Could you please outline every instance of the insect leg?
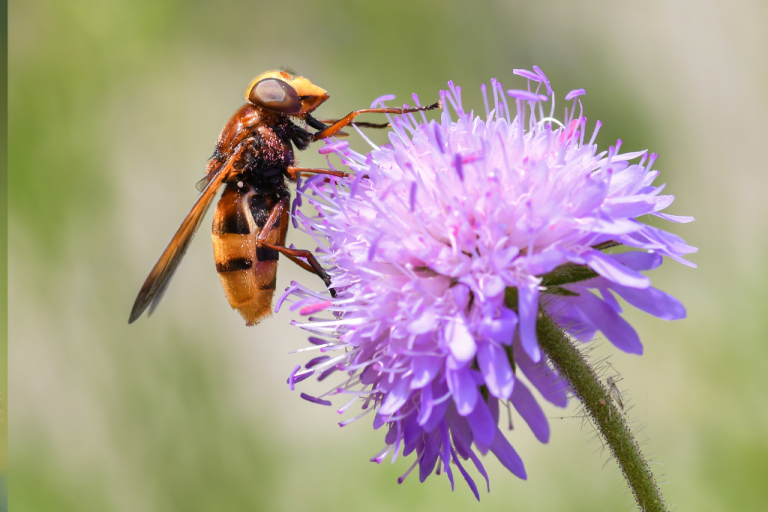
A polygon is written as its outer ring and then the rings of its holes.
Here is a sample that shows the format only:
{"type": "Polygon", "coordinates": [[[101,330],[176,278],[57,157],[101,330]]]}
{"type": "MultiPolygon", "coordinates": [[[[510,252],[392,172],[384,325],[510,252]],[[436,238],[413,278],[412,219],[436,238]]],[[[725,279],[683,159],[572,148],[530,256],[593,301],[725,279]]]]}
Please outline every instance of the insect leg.
{"type": "MultiPolygon", "coordinates": [[[[274,250],[287,256],[288,257],[305,258],[311,267],[311,271],[318,275],[324,282],[329,289],[333,298],[337,295],[334,289],[330,287],[331,283],[330,278],[311,252],[307,250],[293,249],[264,242],[260,242],[259,246],[274,250]]],[[[307,269],[302,264],[301,267],[307,269]]]]}
{"type": "MultiPolygon", "coordinates": [[[[359,122],[350,123],[358,127],[365,128],[371,128],[382,129],[390,127],[390,123],[381,123],[359,122]]],[[[323,119],[321,120],[317,120],[325,124],[331,125],[336,123],[341,120],[335,120],[323,119]]]]}
{"type": "Polygon", "coordinates": [[[289,198],[283,198],[273,207],[263,227],[256,240],[257,246],[274,250],[287,256],[293,261],[297,261],[293,258],[305,258],[308,263],[298,264],[303,268],[318,275],[324,282],[329,289],[334,298],[336,295],[335,290],[330,287],[331,282],[330,278],[311,252],[307,250],[291,249],[280,245],[272,244],[265,241],[267,237],[276,224],[287,207],[289,202],[289,198]]]}
{"type": "Polygon", "coordinates": [[[379,108],[365,109],[354,111],[323,130],[314,134],[312,140],[315,141],[332,136],[340,130],[351,123],[354,118],[359,115],[365,113],[379,113],[404,114],[441,108],[441,102],[436,103],[428,106],[408,108],[379,108]]]}
{"type": "Polygon", "coordinates": [[[293,256],[292,256],[285,254],[286,257],[293,262],[302,268],[308,271],[308,272],[315,273],[315,270],[308,264],[302,260],[293,256]]]}
{"type": "Polygon", "coordinates": [[[313,174],[322,174],[340,177],[347,177],[350,175],[344,172],[327,169],[317,168],[304,168],[288,166],[286,172],[291,180],[297,179],[300,173],[313,174]]]}

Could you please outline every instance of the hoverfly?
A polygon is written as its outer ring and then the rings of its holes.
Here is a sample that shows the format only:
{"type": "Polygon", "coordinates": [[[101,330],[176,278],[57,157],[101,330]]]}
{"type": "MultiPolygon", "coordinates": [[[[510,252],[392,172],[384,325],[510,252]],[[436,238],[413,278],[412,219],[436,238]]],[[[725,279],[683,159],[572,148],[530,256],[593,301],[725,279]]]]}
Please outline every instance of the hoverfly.
{"type": "MultiPolygon", "coordinates": [[[[203,179],[198,184],[201,195],[146,279],[135,301],[129,319],[132,324],[149,306],[149,315],[155,309],[199,226],[205,213],[222,185],[224,190],[215,210],[212,228],[214,259],[225,294],[232,308],[238,310],[248,325],[254,325],[271,314],[271,304],[276,285],[277,259],[281,253],[303,268],[318,275],[329,288],[331,280],[310,251],[284,247],[288,224],[290,193],[285,180],[296,181],[301,173],[345,177],[347,173],[326,169],[296,167],[293,146],[303,151],[312,142],[336,135],[359,114],[368,113],[402,114],[439,108],[439,103],[419,108],[376,108],[353,111],[343,119],[323,122],[312,117],[311,113],[330,97],[327,92],[305,78],[284,70],[263,73],[254,79],[245,92],[246,104],[239,108],[223,128],[203,179]],[[293,122],[292,118],[319,131],[311,132],[293,122]]],[[[389,124],[357,123],[362,126],[383,128],[389,124]]]]}

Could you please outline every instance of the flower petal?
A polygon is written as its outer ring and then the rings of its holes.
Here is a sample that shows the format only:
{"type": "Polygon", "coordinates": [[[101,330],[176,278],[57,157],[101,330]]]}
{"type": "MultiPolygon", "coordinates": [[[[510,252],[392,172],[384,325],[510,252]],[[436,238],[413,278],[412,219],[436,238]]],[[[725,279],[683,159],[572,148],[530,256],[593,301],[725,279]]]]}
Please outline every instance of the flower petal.
{"type": "Polygon", "coordinates": [[[584,314],[616,347],[628,353],[641,355],[643,351],[643,347],[635,330],[607,304],[584,288],[577,300],[573,299],[572,304],[584,314]]]}
{"type": "Polygon", "coordinates": [[[536,337],[536,324],[538,312],[538,298],[539,294],[538,283],[533,286],[522,286],[518,287],[518,301],[520,321],[520,338],[524,349],[529,356],[534,362],[538,362],[541,358],[541,354],[536,337]]]}
{"type": "Polygon", "coordinates": [[[425,435],[424,450],[422,453],[419,465],[419,479],[422,484],[433,471],[439,455],[439,449],[433,435],[425,435]]]}
{"type": "Polygon", "coordinates": [[[515,382],[514,377],[506,352],[501,348],[490,342],[480,344],[477,355],[478,364],[490,392],[494,396],[505,400],[511,396],[515,382]]]}
{"type": "MultiPolygon", "coordinates": [[[[436,403],[432,400],[432,408],[429,417],[421,424],[426,432],[432,432],[444,417],[452,401],[443,397],[448,390],[447,386],[442,382],[434,381],[432,385],[432,396],[442,400],[436,403]]],[[[422,392],[427,388],[422,388],[422,392]]]]}
{"type": "Polygon", "coordinates": [[[410,384],[410,378],[401,378],[389,392],[379,410],[379,414],[384,415],[391,415],[398,411],[405,403],[410,396],[411,391],[409,386],[410,384]]]}
{"type": "Polygon", "coordinates": [[[463,315],[458,315],[449,322],[445,331],[446,341],[453,357],[458,361],[464,363],[469,361],[475,356],[476,350],[476,345],[474,339],[467,326],[463,315]]]}
{"type": "Polygon", "coordinates": [[[646,288],[650,286],[650,279],[626,266],[619,263],[610,256],[596,250],[592,250],[582,255],[583,259],[591,268],[604,277],[618,284],[635,288],[646,288]]]}
{"type": "Polygon", "coordinates": [[[432,381],[439,372],[444,362],[444,358],[437,356],[414,356],[411,361],[411,368],[413,375],[410,384],[411,389],[418,389],[424,387],[432,381]]]}
{"type": "Polygon", "coordinates": [[[496,424],[485,402],[482,399],[477,401],[475,408],[470,414],[465,416],[472,430],[473,436],[477,442],[487,445],[491,445],[496,434],[496,424]]]}
{"type": "Polygon", "coordinates": [[[517,341],[513,346],[516,365],[520,368],[529,381],[547,401],[559,407],[567,407],[567,391],[568,387],[566,381],[560,378],[556,371],[548,365],[546,360],[536,363],[532,362],[525,353],[517,341]]]}
{"type": "Polygon", "coordinates": [[[522,460],[501,431],[497,428],[496,434],[493,441],[489,447],[494,454],[504,467],[508,469],[514,475],[523,480],[527,479],[527,475],[522,460]]]}
{"type": "Polygon", "coordinates": [[[660,254],[648,251],[632,251],[629,252],[610,255],[614,260],[632,269],[637,271],[654,269],[661,265],[663,259],[660,254]]]}
{"type": "Polygon", "coordinates": [[[565,261],[565,252],[561,249],[555,248],[546,250],[543,252],[532,255],[527,259],[526,263],[531,274],[538,275],[546,274],[565,261]]]}
{"type": "Polygon", "coordinates": [[[430,308],[425,311],[417,318],[409,323],[407,329],[412,334],[423,334],[434,330],[436,323],[436,318],[434,310],[430,308]]]}
{"type": "Polygon", "coordinates": [[[518,382],[512,394],[511,401],[515,408],[526,422],[529,426],[538,440],[543,443],[547,443],[550,435],[550,428],[546,416],[538,403],[528,388],[522,382],[518,382]]]}
{"type": "Polygon", "coordinates": [[[473,411],[477,402],[479,394],[470,369],[466,368],[455,370],[449,370],[447,373],[447,379],[448,387],[451,392],[458,413],[462,416],[466,416],[473,411]]]}
{"type": "Polygon", "coordinates": [[[639,309],[664,320],[676,320],[686,318],[686,309],[678,299],[664,292],[653,287],[644,290],[640,290],[619,285],[612,284],[610,288],[615,291],[625,300],[630,304],[639,309]]]}
{"type": "Polygon", "coordinates": [[[502,344],[507,345],[511,344],[518,321],[517,315],[514,311],[502,306],[500,314],[497,318],[483,317],[479,330],[480,335],[502,344]]]}

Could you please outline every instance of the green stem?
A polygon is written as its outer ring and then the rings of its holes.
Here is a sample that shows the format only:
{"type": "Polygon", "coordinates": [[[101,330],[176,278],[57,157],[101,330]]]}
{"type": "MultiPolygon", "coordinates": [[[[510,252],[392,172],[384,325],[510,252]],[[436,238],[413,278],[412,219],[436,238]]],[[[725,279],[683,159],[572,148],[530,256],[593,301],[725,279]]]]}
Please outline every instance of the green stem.
{"type": "Polygon", "coordinates": [[[537,325],[537,338],[541,348],[558,371],[569,382],[574,393],[580,400],[618,463],[634,495],[640,510],[646,512],[664,512],[668,510],[650,469],[621,412],[614,403],[609,393],[583,355],[549,315],[540,310],[537,325]]]}

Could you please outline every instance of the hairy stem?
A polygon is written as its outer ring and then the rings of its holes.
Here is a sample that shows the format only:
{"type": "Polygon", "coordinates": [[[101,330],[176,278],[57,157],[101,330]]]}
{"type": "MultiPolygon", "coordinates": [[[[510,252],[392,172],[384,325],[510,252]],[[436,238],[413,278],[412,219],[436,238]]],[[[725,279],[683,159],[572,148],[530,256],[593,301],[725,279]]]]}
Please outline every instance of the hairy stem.
{"type": "Polygon", "coordinates": [[[537,324],[537,337],[540,346],[559,372],[570,384],[575,395],[579,398],[619,465],[633,493],[641,511],[650,512],[659,512],[668,510],[650,469],[621,412],[616,406],[610,396],[609,391],[601,382],[582,354],[550,316],[541,310],[537,324]]]}

